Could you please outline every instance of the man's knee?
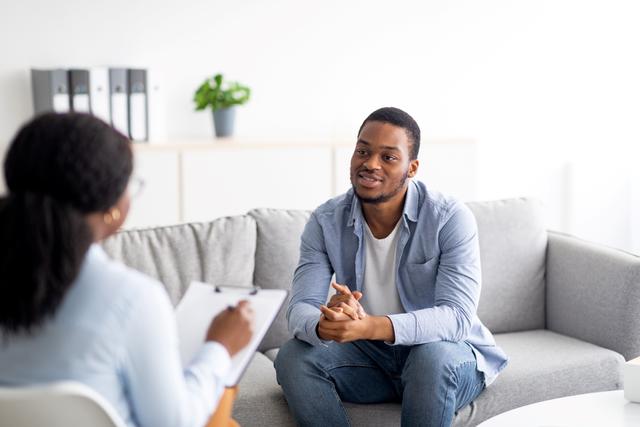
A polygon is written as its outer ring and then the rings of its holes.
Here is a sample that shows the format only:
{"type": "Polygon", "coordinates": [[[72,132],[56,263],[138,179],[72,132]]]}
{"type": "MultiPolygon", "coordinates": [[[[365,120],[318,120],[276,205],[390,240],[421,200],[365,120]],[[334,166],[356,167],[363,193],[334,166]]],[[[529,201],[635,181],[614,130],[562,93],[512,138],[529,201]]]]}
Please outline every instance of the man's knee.
{"type": "Polygon", "coordinates": [[[314,348],[312,345],[294,338],[285,343],[280,349],[274,362],[278,383],[281,383],[289,378],[298,379],[308,365],[314,348]]]}
{"type": "Polygon", "coordinates": [[[465,344],[440,341],[431,343],[423,344],[413,347],[406,363],[404,371],[405,377],[409,378],[417,376],[421,377],[426,376],[432,378],[444,376],[449,376],[459,364],[469,357],[461,357],[460,346],[465,344]]]}

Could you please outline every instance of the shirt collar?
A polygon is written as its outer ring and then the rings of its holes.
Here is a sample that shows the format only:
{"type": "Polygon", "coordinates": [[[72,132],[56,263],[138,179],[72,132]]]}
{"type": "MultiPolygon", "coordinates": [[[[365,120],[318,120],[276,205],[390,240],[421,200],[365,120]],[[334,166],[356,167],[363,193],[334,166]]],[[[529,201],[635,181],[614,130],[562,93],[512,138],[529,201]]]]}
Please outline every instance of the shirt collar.
{"type": "Polygon", "coordinates": [[[408,188],[404,206],[403,215],[409,220],[413,222],[418,222],[419,206],[419,200],[420,196],[417,184],[413,180],[409,180],[408,188]]]}
{"type": "Polygon", "coordinates": [[[350,226],[354,226],[355,222],[361,219],[362,215],[359,198],[357,196],[353,188],[349,190],[348,194],[351,198],[351,207],[348,224],[350,226]]]}

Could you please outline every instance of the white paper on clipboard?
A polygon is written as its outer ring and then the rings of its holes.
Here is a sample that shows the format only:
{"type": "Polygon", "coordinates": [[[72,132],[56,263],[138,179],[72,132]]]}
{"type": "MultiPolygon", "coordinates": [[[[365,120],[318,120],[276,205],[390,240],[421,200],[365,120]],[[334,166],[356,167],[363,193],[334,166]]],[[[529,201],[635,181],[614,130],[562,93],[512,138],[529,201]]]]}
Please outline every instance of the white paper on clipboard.
{"type": "Polygon", "coordinates": [[[249,300],[254,313],[254,332],[249,344],[231,359],[231,369],[225,380],[225,386],[236,386],[259,345],[279,311],[287,295],[287,290],[271,289],[261,289],[252,292],[252,288],[245,288],[215,287],[209,284],[198,282],[192,282],[176,309],[176,316],[180,346],[180,354],[183,366],[188,365],[199,348],[203,345],[207,330],[213,317],[230,305],[235,306],[240,300],[249,300]]]}

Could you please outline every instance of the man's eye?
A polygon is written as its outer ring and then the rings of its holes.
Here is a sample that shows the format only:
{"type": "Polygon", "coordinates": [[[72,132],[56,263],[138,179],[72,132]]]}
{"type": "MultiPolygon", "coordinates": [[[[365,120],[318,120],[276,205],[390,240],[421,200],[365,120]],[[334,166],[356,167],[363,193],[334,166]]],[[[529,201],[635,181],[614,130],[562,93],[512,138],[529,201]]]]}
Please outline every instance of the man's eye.
{"type": "Polygon", "coordinates": [[[384,159],[387,161],[392,161],[397,160],[397,158],[393,156],[384,156],[384,159]]]}
{"type": "Polygon", "coordinates": [[[366,155],[366,151],[364,150],[356,150],[356,153],[360,155],[366,155]]]}

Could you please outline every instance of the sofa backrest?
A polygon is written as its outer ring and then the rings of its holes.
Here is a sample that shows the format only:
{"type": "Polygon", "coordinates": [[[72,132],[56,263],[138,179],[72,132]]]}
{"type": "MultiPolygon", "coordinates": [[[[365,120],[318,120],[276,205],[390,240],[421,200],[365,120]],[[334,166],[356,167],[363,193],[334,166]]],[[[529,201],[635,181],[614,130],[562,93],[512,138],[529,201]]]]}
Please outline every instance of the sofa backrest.
{"type": "MultiPolygon", "coordinates": [[[[545,273],[547,236],[540,203],[534,200],[520,198],[496,201],[467,203],[477,220],[482,266],[482,291],[477,315],[491,331],[496,333],[545,328],[545,273]]],[[[299,238],[310,215],[309,211],[258,209],[249,213],[256,221],[258,228],[254,282],[264,288],[274,288],[289,289],[299,257],[299,238]]],[[[278,347],[289,337],[283,308],[272,328],[266,348],[278,347]]]]}
{"type": "MultiPolygon", "coordinates": [[[[269,209],[255,209],[248,213],[256,221],[257,229],[257,236],[254,281],[256,285],[266,289],[290,289],[293,278],[293,274],[299,259],[300,237],[306,223],[310,216],[310,211],[269,209]]],[[[290,337],[285,316],[290,297],[288,294],[287,299],[260,346],[261,351],[279,347],[290,337]]]]}
{"type": "Polygon", "coordinates": [[[195,223],[153,228],[122,231],[103,242],[104,249],[111,257],[162,282],[165,286],[175,306],[181,299],[191,281],[201,281],[215,285],[251,287],[253,283],[254,264],[256,243],[256,227],[254,219],[246,215],[222,218],[206,223],[195,223]]]}
{"type": "MultiPolygon", "coordinates": [[[[271,209],[254,209],[246,215],[222,218],[206,223],[196,223],[145,229],[122,231],[103,243],[105,250],[114,258],[161,281],[166,287],[174,304],[178,302],[193,279],[217,285],[246,286],[256,285],[266,289],[290,289],[294,272],[299,258],[299,238],[310,215],[310,211],[271,209]]],[[[545,268],[547,237],[539,203],[526,199],[512,199],[492,202],[476,202],[468,204],[477,219],[482,263],[483,285],[478,312],[479,317],[490,330],[496,333],[541,328],[545,328],[545,268]]],[[[258,349],[262,351],[278,347],[289,338],[285,315],[287,301],[258,349]]]]}
{"type": "Polygon", "coordinates": [[[534,200],[521,198],[496,201],[467,203],[477,221],[482,267],[482,288],[478,311],[479,318],[494,333],[545,328],[545,272],[547,236],[540,203],[534,200]]]}

